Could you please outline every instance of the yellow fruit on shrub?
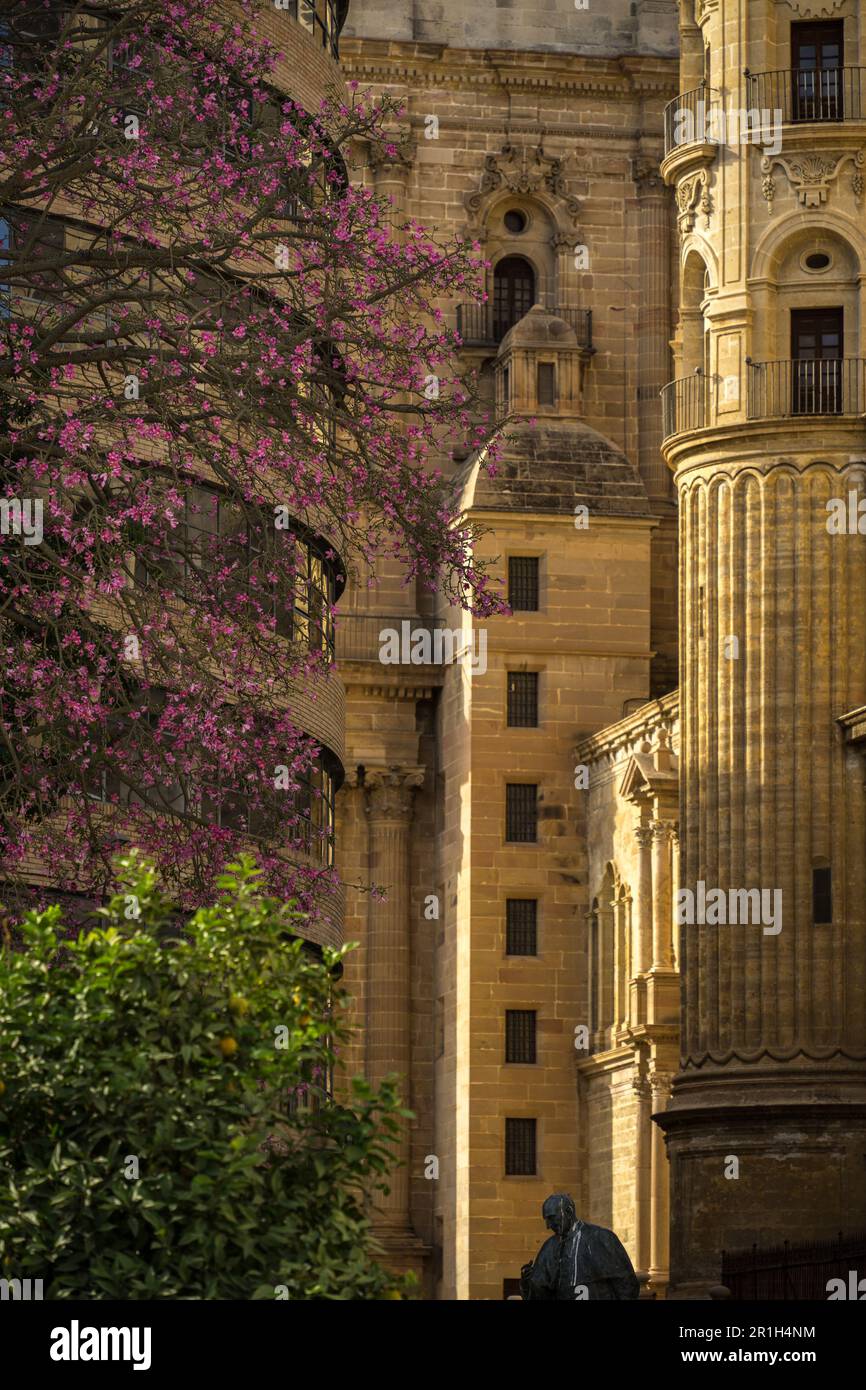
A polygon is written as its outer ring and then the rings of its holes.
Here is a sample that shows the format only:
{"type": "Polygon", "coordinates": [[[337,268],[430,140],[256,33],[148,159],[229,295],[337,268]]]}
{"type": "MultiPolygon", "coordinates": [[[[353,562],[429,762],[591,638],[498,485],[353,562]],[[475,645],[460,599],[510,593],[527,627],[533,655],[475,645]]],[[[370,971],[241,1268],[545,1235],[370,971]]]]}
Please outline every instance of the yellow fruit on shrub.
{"type": "Polygon", "coordinates": [[[238,1042],[232,1037],[226,1037],[220,1040],[220,1049],[224,1057],[229,1057],[235,1054],[238,1048],[238,1042]]]}

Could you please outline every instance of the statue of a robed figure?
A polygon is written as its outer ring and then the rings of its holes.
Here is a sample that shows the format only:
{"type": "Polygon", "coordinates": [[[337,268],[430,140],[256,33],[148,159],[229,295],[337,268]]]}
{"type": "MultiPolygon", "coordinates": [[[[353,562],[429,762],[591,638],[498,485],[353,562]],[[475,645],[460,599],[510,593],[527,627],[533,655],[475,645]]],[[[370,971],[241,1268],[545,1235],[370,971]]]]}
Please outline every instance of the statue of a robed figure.
{"type": "Polygon", "coordinates": [[[542,1213],[546,1225],[553,1233],[541,1248],[535,1261],[522,1267],[520,1284],[522,1300],[562,1300],[569,1301],[638,1299],[639,1283],[626,1250],[612,1231],[577,1219],[574,1203],[568,1194],[553,1194],[544,1201],[542,1213]]]}

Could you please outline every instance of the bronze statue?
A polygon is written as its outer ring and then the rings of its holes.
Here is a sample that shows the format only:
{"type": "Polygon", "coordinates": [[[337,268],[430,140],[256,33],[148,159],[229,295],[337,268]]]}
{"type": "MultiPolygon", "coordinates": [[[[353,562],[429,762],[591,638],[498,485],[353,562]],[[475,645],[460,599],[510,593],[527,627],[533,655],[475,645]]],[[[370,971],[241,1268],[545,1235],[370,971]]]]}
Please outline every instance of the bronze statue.
{"type": "Polygon", "coordinates": [[[525,1300],[562,1300],[569,1301],[638,1299],[639,1283],[628,1255],[618,1238],[612,1231],[577,1219],[574,1203],[568,1194],[553,1194],[545,1200],[542,1210],[543,1220],[553,1234],[542,1246],[535,1260],[521,1268],[521,1296],[525,1300]]]}

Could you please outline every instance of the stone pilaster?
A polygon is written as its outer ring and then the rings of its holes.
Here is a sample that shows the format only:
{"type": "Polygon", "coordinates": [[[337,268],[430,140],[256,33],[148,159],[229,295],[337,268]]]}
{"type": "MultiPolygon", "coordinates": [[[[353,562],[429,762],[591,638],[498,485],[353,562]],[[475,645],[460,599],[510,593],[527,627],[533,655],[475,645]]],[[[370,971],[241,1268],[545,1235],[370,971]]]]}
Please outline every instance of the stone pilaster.
{"type": "Polygon", "coordinates": [[[668,822],[656,821],[652,823],[652,866],[653,888],[652,937],[652,969],[668,971],[672,968],[672,943],[671,938],[672,916],[672,827],[668,822]]]}
{"type": "MultiPolygon", "coordinates": [[[[663,1132],[657,1125],[651,1125],[651,1217],[649,1273],[652,1291],[663,1296],[669,1282],[669,1238],[670,1198],[669,1165],[663,1132]]],[[[652,1068],[648,1078],[651,1095],[651,1113],[656,1114],[665,1109],[669,1099],[672,1074],[652,1068]]]]}
{"type": "MultiPolygon", "coordinates": [[[[370,879],[387,896],[371,899],[369,909],[366,1026],[366,1077],[372,1085],[377,1085],[390,1073],[408,1079],[411,1065],[410,1042],[411,965],[409,850],[414,789],[423,783],[423,768],[393,768],[367,770],[364,783],[369,823],[370,879]]],[[[389,1179],[390,1193],[377,1197],[377,1222],[409,1231],[409,1131],[405,1126],[401,1133],[396,1166],[389,1179]]]]}

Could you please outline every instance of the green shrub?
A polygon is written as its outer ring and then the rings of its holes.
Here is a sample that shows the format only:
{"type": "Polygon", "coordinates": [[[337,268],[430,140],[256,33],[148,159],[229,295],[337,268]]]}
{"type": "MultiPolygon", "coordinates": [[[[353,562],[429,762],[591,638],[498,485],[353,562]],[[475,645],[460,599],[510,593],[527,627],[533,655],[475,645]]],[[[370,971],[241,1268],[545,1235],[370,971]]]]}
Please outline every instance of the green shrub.
{"type": "Polygon", "coordinates": [[[46,1299],[376,1299],[403,1296],[408,1286],[377,1265],[362,1193],[383,1184],[401,1114],[392,1083],[376,1093],[355,1080],[350,1104],[325,1103],[315,1110],[302,1100],[305,1086],[315,1095],[333,1065],[335,1044],[346,1036],[345,997],[333,980],[338,951],[316,960],[291,933],[298,913],[258,893],[254,863],[244,857],[221,877],[219,900],[179,926],[156,886],[153,869],[133,854],[119,861],[119,889],[96,928],[65,935],[59,907],[28,916],[22,927],[25,949],[0,953],[0,1273],[7,1278],[42,1278],[46,1299]],[[301,1105],[290,1115],[288,1097],[302,1095],[301,1105]]]}

